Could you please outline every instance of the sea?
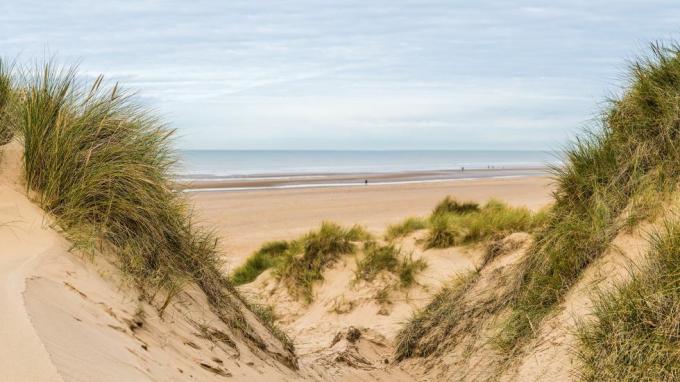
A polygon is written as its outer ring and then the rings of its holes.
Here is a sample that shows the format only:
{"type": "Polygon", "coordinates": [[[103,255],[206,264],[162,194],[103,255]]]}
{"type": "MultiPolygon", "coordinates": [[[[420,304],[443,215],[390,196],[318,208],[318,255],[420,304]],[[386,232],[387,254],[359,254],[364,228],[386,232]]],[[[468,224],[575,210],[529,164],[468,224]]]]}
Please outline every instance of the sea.
{"type": "Polygon", "coordinates": [[[178,180],[198,181],[318,176],[353,174],[384,174],[452,170],[466,169],[464,170],[543,168],[553,165],[557,165],[561,162],[559,153],[550,151],[480,150],[402,150],[358,151],[296,150],[184,150],[180,152],[181,159],[174,171],[178,180]]]}

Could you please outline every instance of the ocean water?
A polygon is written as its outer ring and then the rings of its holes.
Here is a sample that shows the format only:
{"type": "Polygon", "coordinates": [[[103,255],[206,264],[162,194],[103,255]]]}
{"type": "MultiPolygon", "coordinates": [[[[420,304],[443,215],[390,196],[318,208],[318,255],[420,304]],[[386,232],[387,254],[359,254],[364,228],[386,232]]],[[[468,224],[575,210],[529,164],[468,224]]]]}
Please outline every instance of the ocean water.
{"type": "Polygon", "coordinates": [[[181,154],[181,160],[175,171],[177,177],[181,179],[197,180],[307,176],[335,174],[382,173],[392,173],[416,171],[430,171],[464,169],[511,168],[534,168],[559,163],[559,156],[556,152],[542,151],[471,151],[455,150],[447,151],[439,150],[425,151],[326,151],[289,150],[183,150],[181,154]]]}

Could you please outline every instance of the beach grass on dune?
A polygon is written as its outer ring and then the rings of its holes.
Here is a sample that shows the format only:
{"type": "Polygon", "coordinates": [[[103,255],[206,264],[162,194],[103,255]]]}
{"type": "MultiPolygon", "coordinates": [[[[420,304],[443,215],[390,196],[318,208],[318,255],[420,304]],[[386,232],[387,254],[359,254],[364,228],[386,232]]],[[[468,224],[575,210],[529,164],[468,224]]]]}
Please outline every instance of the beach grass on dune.
{"type": "Polygon", "coordinates": [[[301,253],[288,255],[276,270],[276,274],[285,284],[292,295],[303,298],[307,302],[311,302],[313,298],[313,287],[314,283],[323,279],[323,271],[337,261],[341,255],[354,253],[356,249],[355,242],[370,240],[370,235],[360,226],[345,228],[333,223],[323,222],[319,230],[310,232],[300,239],[301,253]]]}
{"type": "Polygon", "coordinates": [[[430,218],[428,235],[425,240],[427,248],[445,248],[479,242],[489,238],[494,235],[507,234],[520,231],[531,232],[544,224],[547,215],[545,211],[534,213],[525,207],[512,207],[502,202],[495,200],[491,200],[481,207],[471,203],[459,204],[447,198],[435,209],[430,218]],[[443,206],[454,206],[454,208],[439,207],[443,206]],[[459,205],[466,206],[460,209],[459,205]]]}
{"type": "Polygon", "coordinates": [[[289,292],[294,296],[310,303],[313,299],[313,284],[317,281],[323,280],[323,271],[337,261],[341,255],[354,253],[357,249],[356,243],[371,240],[371,235],[359,225],[347,228],[331,222],[323,222],[318,230],[311,231],[296,240],[288,241],[278,241],[266,243],[257,251],[247,259],[245,264],[235,269],[231,276],[232,282],[238,285],[253,281],[265,270],[272,268],[274,275],[285,284],[289,292]]]}
{"type": "Polygon", "coordinates": [[[381,245],[373,241],[369,241],[364,244],[364,257],[357,261],[357,267],[355,273],[355,280],[373,281],[380,272],[384,271],[393,273],[399,277],[400,286],[405,287],[410,287],[415,281],[415,276],[427,267],[426,261],[422,259],[413,260],[411,256],[405,254],[393,244],[381,245]]]}
{"type": "Polygon", "coordinates": [[[652,239],[652,247],[648,263],[638,272],[634,273],[631,280],[599,295],[594,302],[594,319],[584,319],[578,329],[579,346],[576,351],[582,367],[579,372],[582,380],[591,381],[672,381],[680,379],[680,314],[680,285],[678,281],[680,274],[680,221],[668,221],[662,231],[655,234],[652,239]]]}
{"type": "Polygon", "coordinates": [[[611,107],[604,113],[601,129],[585,134],[567,150],[566,166],[553,170],[557,181],[556,201],[546,228],[539,233],[522,267],[521,282],[512,300],[513,310],[497,340],[502,350],[516,349],[535,333],[535,329],[579,278],[583,270],[608,249],[618,233],[656,215],[675,189],[680,176],[680,169],[677,165],[680,155],[677,143],[680,132],[678,124],[677,100],[680,90],[680,48],[652,45],[652,58],[643,58],[632,65],[630,87],[622,98],[611,101],[611,107]]]}
{"type": "Polygon", "coordinates": [[[278,262],[282,261],[284,256],[291,246],[287,241],[273,241],[264,244],[260,249],[247,259],[245,264],[237,268],[232,272],[231,281],[236,285],[242,285],[254,281],[261,273],[270,268],[275,266],[278,262]]]}
{"type": "Polygon", "coordinates": [[[412,233],[419,230],[427,228],[427,220],[423,218],[417,217],[410,217],[405,219],[401,222],[396,224],[389,225],[386,230],[385,236],[385,240],[390,241],[407,236],[412,233]]]}
{"type": "Polygon", "coordinates": [[[26,69],[18,76],[21,96],[12,112],[16,131],[24,145],[24,166],[26,185],[33,192],[42,208],[55,216],[58,224],[78,249],[94,255],[98,249],[115,253],[118,265],[124,274],[137,285],[143,297],[155,305],[162,314],[172,298],[190,282],[200,287],[219,316],[229,325],[245,334],[245,338],[261,343],[243,315],[240,298],[220,270],[222,263],[217,252],[217,240],[213,233],[196,225],[190,209],[181,195],[172,191],[169,170],[176,160],[171,146],[173,133],[149,110],[139,105],[131,94],[123,91],[116,85],[106,86],[102,76],[90,81],[81,80],[75,68],[61,68],[49,63],[26,69]]]}
{"type": "MultiPolygon", "coordinates": [[[[505,303],[496,305],[497,310],[509,307],[509,312],[500,324],[500,329],[493,341],[505,357],[512,357],[535,335],[544,318],[553,311],[589,265],[609,249],[614,238],[620,233],[658,215],[675,190],[680,179],[680,149],[677,144],[680,133],[677,100],[680,93],[680,47],[653,45],[651,58],[643,58],[632,65],[630,87],[620,99],[612,100],[608,109],[603,114],[600,127],[586,132],[565,150],[565,165],[552,169],[556,185],[554,205],[539,218],[544,222],[537,226],[533,243],[518,267],[518,281],[508,295],[505,303]]],[[[429,242],[431,246],[448,246],[461,242],[460,228],[442,218],[432,218],[429,242]]],[[[595,370],[598,366],[594,357],[585,356],[586,369],[595,370]]],[[[606,350],[617,351],[611,347],[599,349],[599,356],[608,356],[606,350]]],[[[484,236],[482,230],[471,238],[484,236]]],[[[638,351],[649,351],[649,347],[640,347],[638,351]]],[[[487,218],[480,221],[486,226],[487,218]]],[[[653,360],[656,354],[649,353],[653,360]]],[[[483,306],[474,309],[488,309],[483,306]]],[[[403,354],[418,353],[410,351],[403,354]]],[[[474,212],[465,215],[474,216],[474,212]]]]}

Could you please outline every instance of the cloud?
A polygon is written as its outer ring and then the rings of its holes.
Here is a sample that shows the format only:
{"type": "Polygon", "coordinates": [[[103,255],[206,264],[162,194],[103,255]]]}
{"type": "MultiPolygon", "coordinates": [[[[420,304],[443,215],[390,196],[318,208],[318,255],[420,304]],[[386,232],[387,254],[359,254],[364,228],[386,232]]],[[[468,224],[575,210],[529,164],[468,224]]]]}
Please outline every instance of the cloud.
{"type": "Polygon", "coordinates": [[[559,144],[598,113],[599,101],[622,85],[626,58],[634,57],[648,41],[676,36],[680,8],[671,1],[553,1],[548,5],[534,1],[375,1],[350,1],[336,2],[298,1],[128,0],[108,3],[85,1],[30,1],[0,4],[0,54],[25,62],[53,54],[68,62],[79,61],[84,74],[106,73],[110,79],[140,92],[142,100],[160,111],[182,135],[181,146],[193,148],[416,148],[506,148],[546,148],[559,144]]]}

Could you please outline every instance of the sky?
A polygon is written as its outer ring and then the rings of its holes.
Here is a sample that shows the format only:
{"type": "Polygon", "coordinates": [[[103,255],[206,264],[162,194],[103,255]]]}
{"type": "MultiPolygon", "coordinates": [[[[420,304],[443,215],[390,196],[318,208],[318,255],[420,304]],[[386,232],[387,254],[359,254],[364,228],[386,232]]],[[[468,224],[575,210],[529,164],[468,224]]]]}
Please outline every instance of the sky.
{"type": "Polygon", "coordinates": [[[646,51],[650,41],[670,41],[680,36],[680,4],[676,1],[575,0],[531,1],[265,1],[203,0],[43,1],[0,1],[0,56],[24,63],[54,57],[63,64],[78,63],[83,76],[106,75],[108,79],[137,92],[140,101],[155,109],[178,133],[177,146],[186,149],[508,149],[557,150],[584,128],[592,124],[606,104],[606,98],[618,94],[625,85],[628,63],[646,51]]]}

